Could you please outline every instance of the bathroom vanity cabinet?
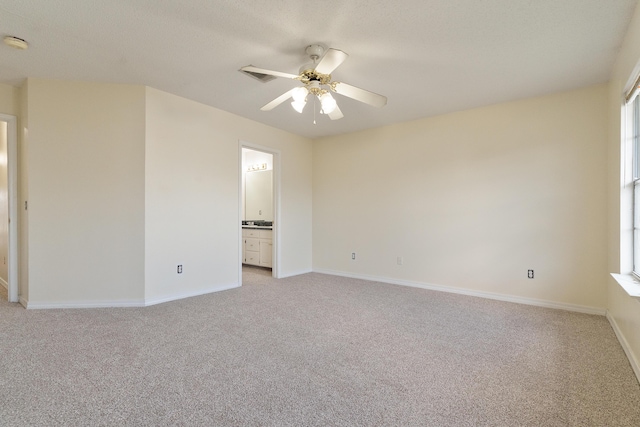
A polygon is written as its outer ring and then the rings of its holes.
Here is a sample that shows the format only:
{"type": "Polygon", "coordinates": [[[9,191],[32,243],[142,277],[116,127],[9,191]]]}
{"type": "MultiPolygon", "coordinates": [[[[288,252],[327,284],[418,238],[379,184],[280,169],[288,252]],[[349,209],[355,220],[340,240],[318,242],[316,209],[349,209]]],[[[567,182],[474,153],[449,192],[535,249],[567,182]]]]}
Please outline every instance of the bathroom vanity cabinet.
{"type": "Polygon", "coordinates": [[[246,228],[243,227],[242,231],[243,243],[243,264],[253,265],[272,268],[272,229],[246,228]]]}

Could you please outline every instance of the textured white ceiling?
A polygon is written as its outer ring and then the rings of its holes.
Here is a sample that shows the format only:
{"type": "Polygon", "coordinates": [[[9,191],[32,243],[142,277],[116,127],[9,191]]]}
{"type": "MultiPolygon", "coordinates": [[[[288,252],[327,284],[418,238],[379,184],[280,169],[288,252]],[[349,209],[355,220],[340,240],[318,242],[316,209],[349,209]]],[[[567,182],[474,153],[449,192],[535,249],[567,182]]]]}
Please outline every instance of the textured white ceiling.
{"type": "Polygon", "coordinates": [[[27,77],[126,83],[147,85],[207,104],[288,131],[312,138],[343,133],[506,101],[577,88],[607,81],[618,49],[638,0],[409,0],[401,1],[361,0],[308,1],[304,0],[111,0],[107,1],[49,0],[0,0],[0,35],[12,35],[28,40],[31,49],[21,52],[0,44],[0,82],[18,85],[27,77]],[[296,81],[279,79],[263,84],[236,71],[245,64],[295,74],[308,59],[303,48],[316,43],[346,51],[350,56],[333,74],[334,79],[388,96],[388,106],[378,109],[335,95],[345,117],[334,122],[321,115],[313,126],[313,109],[307,107],[302,115],[297,113],[286,103],[267,113],[258,108],[296,85],[296,81]]]}

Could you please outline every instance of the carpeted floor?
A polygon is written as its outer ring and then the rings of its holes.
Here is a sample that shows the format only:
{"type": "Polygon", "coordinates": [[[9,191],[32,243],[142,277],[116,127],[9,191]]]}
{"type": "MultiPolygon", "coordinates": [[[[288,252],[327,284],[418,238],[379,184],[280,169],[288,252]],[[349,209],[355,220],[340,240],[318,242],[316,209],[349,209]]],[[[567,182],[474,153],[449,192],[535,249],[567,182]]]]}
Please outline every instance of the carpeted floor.
{"type": "Polygon", "coordinates": [[[267,271],[251,268],[245,270],[243,288],[137,309],[26,310],[18,305],[0,301],[0,426],[118,425],[145,426],[175,425],[220,426],[640,426],[640,386],[606,318],[312,273],[280,280],[272,279],[267,271]]]}

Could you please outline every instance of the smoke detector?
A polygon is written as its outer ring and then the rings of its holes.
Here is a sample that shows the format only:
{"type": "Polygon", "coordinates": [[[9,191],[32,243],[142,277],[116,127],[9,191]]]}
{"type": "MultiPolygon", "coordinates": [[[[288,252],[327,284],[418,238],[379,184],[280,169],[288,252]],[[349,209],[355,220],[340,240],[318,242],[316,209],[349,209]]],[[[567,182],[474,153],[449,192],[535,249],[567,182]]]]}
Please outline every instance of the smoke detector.
{"type": "Polygon", "coordinates": [[[21,50],[25,50],[29,47],[28,43],[24,40],[20,38],[12,36],[5,36],[4,39],[4,43],[9,46],[16,49],[21,50]]]}

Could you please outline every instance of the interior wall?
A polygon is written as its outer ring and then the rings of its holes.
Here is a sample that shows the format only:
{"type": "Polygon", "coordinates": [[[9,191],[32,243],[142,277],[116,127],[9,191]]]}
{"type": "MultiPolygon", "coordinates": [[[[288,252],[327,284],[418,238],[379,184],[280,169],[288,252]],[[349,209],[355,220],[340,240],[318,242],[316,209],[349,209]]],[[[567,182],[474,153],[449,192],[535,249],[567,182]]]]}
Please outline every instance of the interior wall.
{"type": "Polygon", "coordinates": [[[144,87],[124,85],[29,79],[27,92],[28,150],[21,152],[28,164],[28,276],[29,283],[28,307],[76,305],[109,305],[142,302],[144,295],[144,107],[145,98],[144,87]]]}
{"type": "Polygon", "coordinates": [[[29,228],[28,211],[25,207],[26,203],[29,199],[29,166],[28,161],[29,157],[28,112],[28,89],[29,85],[28,80],[23,83],[19,89],[18,144],[18,184],[18,249],[19,255],[18,273],[19,301],[26,307],[29,297],[29,247],[28,232],[29,228]]]}
{"type": "Polygon", "coordinates": [[[0,84],[0,113],[16,116],[20,115],[19,114],[19,101],[20,97],[19,93],[19,89],[13,86],[4,84],[0,84]]]}
{"type": "Polygon", "coordinates": [[[146,254],[145,260],[146,298],[150,301],[161,301],[240,285],[239,233],[240,223],[239,140],[248,141],[282,151],[280,246],[283,254],[281,268],[282,275],[290,275],[311,270],[311,141],[231,114],[205,105],[151,88],[146,89],[146,185],[145,220],[146,254]],[[177,274],[177,265],[183,265],[183,273],[177,274]]]}
{"type": "MultiPolygon", "coordinates": [[[[640,7],[637,7],[618,55],[612,74],[609,86],[609,103],[608,166],[609,166],[608,185],[609,192],[608,207],[609,212],[608,267],[610,272],[629,274],[632,268],[631,211],[632,191],[625,181],[625,167],[620,167],[624,161],[621,126],[622,116],[623,95],[634,76],[640,75],[640,7]]],[[[630,296],[609,276],[606,281],[608,288],[608,314],[636,372],[640,379],[640,306],[640,301],[630,296]]]]}
{"type": "Polygon", "coordinates": [[[607,86],[600,85],[580,90],[460,112],[316,141],[313,154],[314,233],[313,237],[313,270],[410,284],[435,286],[569,306],[590,311],[604,312],[606,297],[606,178],[607,86]],[[534,269],[534,279],[527,279],[528,269],[534,269]]]}

